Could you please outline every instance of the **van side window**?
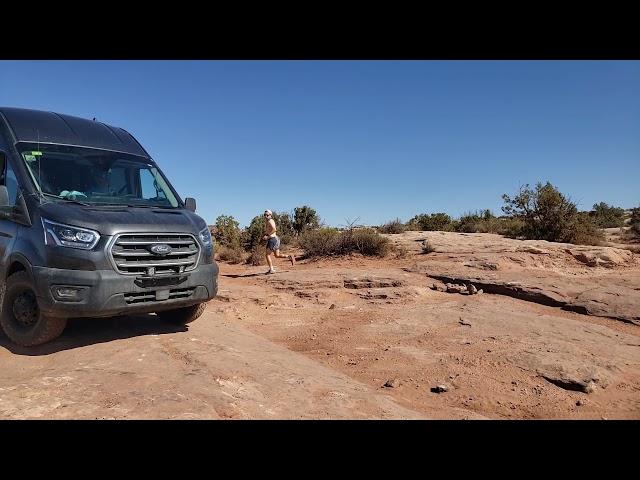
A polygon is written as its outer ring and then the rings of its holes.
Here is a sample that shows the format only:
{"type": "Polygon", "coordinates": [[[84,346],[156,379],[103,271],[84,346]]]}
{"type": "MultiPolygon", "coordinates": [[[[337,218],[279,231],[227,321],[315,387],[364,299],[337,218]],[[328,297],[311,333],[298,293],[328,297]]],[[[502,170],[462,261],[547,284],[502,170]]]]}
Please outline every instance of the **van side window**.
{"type": "Polygon", "coordinates": [[[0,151],[0,185],[6,185],[8,192],[8,196],[10,205],[15,206],[16,204],[18,190],[18,186],[17,179],[13,170],[4,153],[0,151]]]}

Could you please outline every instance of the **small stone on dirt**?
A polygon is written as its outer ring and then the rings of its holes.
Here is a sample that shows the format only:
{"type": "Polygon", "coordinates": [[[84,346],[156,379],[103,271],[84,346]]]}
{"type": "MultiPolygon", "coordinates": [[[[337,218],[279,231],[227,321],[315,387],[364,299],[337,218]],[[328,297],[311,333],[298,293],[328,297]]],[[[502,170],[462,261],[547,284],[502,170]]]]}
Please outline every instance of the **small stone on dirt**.
{"type": "Polygon", "coordinates": [[[433,387],[429,390],[434,393],[441,393],[446,392],[450,389],[445,385],[439,385],[435,387],[433,387]]]}
{"type": "Polygon", "coordinates": [[[596,387],[595,382],[591,381],[589,382],[588,382],[584,389],[584,392],[588,394],[593,393],[596,389],[596,387]]]}
{"type": "Polygon", "coordinates": [[[399,386],[399,380],[395,378],[392,379],[388,380],[387,380],[385,384],[382,386],[389,388],[395,388],[399,386]]]}
{"type": "Polygon", "coordinates": [[[447,284],[447,292],[450,293],[460,293],[467,292],[467,290],[466,286],[462,285],[452,284],[447,284]]]}
{"type": "Polygon", "coordinates": [[[331,304],[329,308],[330,309],[335,309],[336,307],[336,305],[335,304],[331,304]]]}

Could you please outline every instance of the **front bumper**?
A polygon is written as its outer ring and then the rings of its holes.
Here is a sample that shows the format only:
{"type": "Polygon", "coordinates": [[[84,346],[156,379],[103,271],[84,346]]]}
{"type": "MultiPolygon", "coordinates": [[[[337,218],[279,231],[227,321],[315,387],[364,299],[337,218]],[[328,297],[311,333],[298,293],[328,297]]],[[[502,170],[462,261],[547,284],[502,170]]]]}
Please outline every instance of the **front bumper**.
{"type": "Polygon", "coordinates": [[[129,314],[149,313],[189,306],[205,302],[215,297],[217,293],[218,265],[214,264],[201,264],[193,271],[182,274],[173,278],[141,277],[120,274],[112,270],[85,271],[40,267],[33,267],[34,286],[40,310],[47,316],[74,318],[74,317],[105,317],[129,314]],[[60,298],[59,287],[78,291],[77,299],[60,298]]]}

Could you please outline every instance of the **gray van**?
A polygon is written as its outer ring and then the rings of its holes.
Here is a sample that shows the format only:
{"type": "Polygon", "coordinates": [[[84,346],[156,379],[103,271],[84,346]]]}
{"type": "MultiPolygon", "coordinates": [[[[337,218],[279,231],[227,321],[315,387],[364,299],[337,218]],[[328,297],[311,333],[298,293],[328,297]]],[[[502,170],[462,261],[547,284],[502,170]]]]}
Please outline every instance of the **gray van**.
{"type": "Polygon", "coordinates": [[[70,317],[101,317],[155,312],[161,319],[178,324],[186,324],[198,318],[204,310],[205,303],[217,294],[218,267],[213,257],[213,242],[206,222],[195,213],[196,203],[192,198],[181,199],[155,162],[134,137],[125,130],[96,121],[50,112],[0,107],[0,317],[0,326],[11,341],[22,346],[33,346],[50,341],[62,333],[70,317]]]}

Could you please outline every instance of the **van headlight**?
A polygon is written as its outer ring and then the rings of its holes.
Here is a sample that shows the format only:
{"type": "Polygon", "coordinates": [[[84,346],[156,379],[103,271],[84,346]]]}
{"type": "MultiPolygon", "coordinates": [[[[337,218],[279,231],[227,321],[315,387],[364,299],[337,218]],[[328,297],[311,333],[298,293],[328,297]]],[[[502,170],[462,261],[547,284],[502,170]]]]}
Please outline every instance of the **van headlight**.
{"type": "Polygon", "coordinates": [[[62,224],[51,221],[43,218],[42,222],[45,235],[45,245],[51,245],[90,250],[99,242],[100,236],[98,232],[88,229],[62,224]]]}
{"type": "Polygon", "coordinates": [[[212,247],[212,239],[211,234],[208,227],[207,227],[199,232],[199,236],[201,241],[205,247],[210,248],[212,247]]]}

